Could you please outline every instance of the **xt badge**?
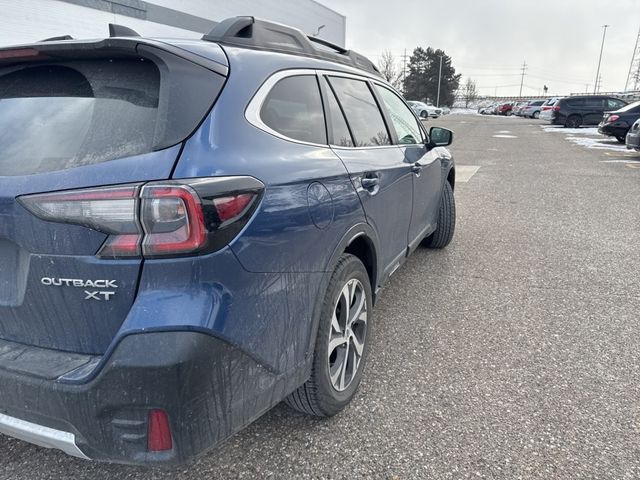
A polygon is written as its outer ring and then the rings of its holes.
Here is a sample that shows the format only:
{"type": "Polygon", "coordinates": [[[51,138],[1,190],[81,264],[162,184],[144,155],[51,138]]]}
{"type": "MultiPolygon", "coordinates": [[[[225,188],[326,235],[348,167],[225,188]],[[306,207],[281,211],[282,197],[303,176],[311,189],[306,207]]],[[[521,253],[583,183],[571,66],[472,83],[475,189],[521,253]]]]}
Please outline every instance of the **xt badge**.
{"type": "Polygon", "coordinates": [[[85,290],[84,292],[86,296],[85,295],[85,300],[93,300],[102,301],[100,300],[109,301],[111,297],[111,296],[115,295],[115,292],[103,291],[89,291],[85,290]]]}
{"type": "Polygon", "coordinates": [[[83,300],[109,301],[117,292],[108,289],[116,289],[118,286],[115,280],[107,280],[103,279],[93,280],[88,280],[68,278],[53,278],[45,277],[41,279],[42,285],[49,286],[83,288],[85,296],[83,300]]]}

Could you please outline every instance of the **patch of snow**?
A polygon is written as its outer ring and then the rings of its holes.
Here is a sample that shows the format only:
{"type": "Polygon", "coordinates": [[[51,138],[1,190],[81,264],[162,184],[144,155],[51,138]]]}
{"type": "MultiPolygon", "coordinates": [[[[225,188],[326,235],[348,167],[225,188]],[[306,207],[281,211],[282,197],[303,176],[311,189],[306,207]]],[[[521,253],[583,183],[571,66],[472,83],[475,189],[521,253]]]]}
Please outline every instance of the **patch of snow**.
{"type": "Polygon", "coordinates": [[[498,135],[493,135],[493,138],[518,138],[518,137],[513,135],[497,134],[498,135]]]}
{"type": "Polygon", "coordinates": [[[560,126],[545,125],[541,125],[541,127],[545,132],[549,132],[569,134],[574,135],[574,134],[587,135],[599,135],[597,127],[579,128],[567,128],[560,126]]]}
{"type": "Polygon", "coordinates": [[[512,132],[507,130],[501,130],[503,131],[498,131],[494,133],[501,134],[509,134],[512,132]]]}
{"type": "Polygon", "coordinates": [[[620,159],[616,160],[603,160],[599,162],[602,163],[614,163],[633,164],[640,164],[640,159],[636,160],[628,159],[630,160],[623,160],[620,159]]]}
{"type": "Polygon", "coordinates": [[[570,141],[575,144],[581,146],[591,149],[603,150],[607,150],[619,152],[628,152],[625,146],[618,143],[614,140],[614,141],[609,140],[602,137],[598,138],[580,137],[572,136],[568,136],[564,138],[570,141]]]}

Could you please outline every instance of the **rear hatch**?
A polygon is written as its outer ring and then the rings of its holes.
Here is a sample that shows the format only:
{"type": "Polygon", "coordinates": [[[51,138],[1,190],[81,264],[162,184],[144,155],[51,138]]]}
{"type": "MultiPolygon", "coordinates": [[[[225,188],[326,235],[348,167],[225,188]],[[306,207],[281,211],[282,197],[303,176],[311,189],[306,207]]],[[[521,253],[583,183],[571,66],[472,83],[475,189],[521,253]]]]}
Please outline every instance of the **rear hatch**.
{"type": "Polygon", "coordinates": [[[119,242],[132,240],[136,227],[128,216],[138,205],[137,193],[144,181],[169,179],[179,154],[181,143],[200,125],[223,87],[226,67],[177,48],[154,41],[118,38],[92,42],[55,42],[0,50],[0,339],[47,348],[90,354],[103,354],[133,304],[142,262],[135,241],[129,241],[130,255],[108,255],[115,238],[119,242]]]}

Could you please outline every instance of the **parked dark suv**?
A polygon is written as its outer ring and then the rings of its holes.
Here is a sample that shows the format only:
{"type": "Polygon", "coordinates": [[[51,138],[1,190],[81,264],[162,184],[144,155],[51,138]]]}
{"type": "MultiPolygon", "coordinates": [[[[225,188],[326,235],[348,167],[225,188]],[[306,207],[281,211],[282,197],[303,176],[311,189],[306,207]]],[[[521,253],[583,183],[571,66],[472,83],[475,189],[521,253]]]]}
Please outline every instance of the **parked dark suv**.
{"type": "Polygon", "coordinates": [[[360,383],[374,329],[373,304],[388,279],[417,247],[443,248],[452,240],[455,222],[453,158],[444,146],[451,144],[452,132],[433,127],[428,134],[412,110],[364,56],[304,35],[298,30],[245,16],[224,20],[200,40],[150,40],[124,27],[112,26],[110,39],[77,42],[64,37],[0,51],[0,432],[84,458],[140,464],[183,462],[225,439],[283,400],[298,410],[317,416],[332,416],[348,405],[360,383]]]}
{"type": "Polygon", "coordinates": [[[552,108],[550,124],[561,125],[571,128],[577,128],[583,125],[596,125],[600,122],[605,111],[610,111],[619,109],[626,105],[626,102],[616,98],[604,96],[592,95],[594,96],[580,96],[566,97],[558,100],[552,108]]]}

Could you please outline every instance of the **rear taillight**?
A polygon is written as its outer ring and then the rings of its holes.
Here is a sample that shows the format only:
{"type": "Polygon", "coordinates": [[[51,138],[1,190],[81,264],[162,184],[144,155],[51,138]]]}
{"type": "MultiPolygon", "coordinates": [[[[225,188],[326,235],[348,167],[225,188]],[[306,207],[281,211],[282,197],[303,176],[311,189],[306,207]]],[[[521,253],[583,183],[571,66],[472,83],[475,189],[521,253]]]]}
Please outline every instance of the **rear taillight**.
{"type": "Polygon", "coordinates": [[[250,218],[264,185],[253,177],[221,177],[212,179],[201,179],[185,182],[156,182],[143,185],[130,185],[24,196],[19,198],[20,203],[38,217],[48,221],[81,225],[109,235],[98,252],[99,257],[107,258],[172,256],[211,252],[221,248],[233,239],[250,218]]]}
{"type": "Polygon", "coordinates": [[[607,118],[606,119],[606,123],[612,123],[616,121],[620,118],[619,115],[611,115],[607,118]]]}
{"type": "Polygon", "coordinates": [[[207,243],[207,230],[205,225],[203,208],[198,194],[190,187],[186,185],[173,186],[167,185],[152,185],[143,187],[141,195],[142,199],[141,220],[145,235],[142,248],[144,256],[155,256],[167,254],[182,254],[200,250],[207,243]]]}
{"type": "Polygon", "coordinates": [[[552,110],[558,112],[556,111],[560,111],[560,106],[554,106],[553,105],[552,110]]]}

